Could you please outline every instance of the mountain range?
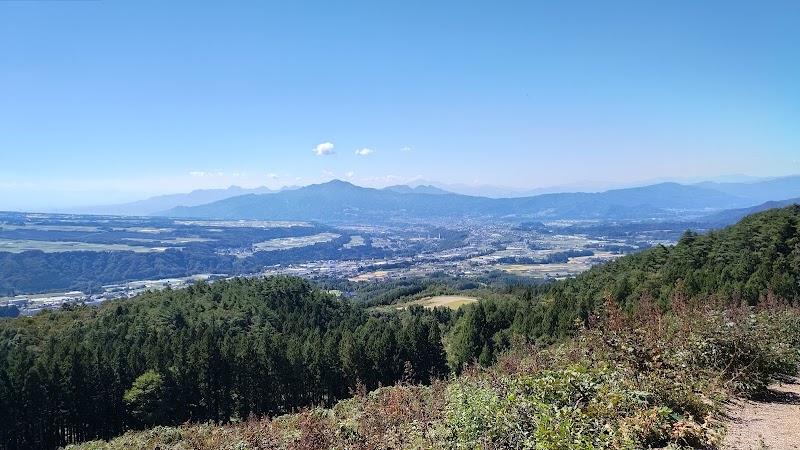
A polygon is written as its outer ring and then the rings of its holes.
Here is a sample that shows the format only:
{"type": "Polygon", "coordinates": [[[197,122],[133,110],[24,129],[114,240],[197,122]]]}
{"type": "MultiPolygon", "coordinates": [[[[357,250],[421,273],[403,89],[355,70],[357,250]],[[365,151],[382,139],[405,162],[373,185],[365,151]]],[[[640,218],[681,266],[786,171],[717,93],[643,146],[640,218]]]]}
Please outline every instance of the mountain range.
{"type": "Polygon", "coordinates": [[[638,219],[660,219],[696,217],[724,209],[752,206],[756,202],[716,190],[673,183],[663,183],[644,187],[612,190],[599,193],[570,193],[548,194],[530,197],[496,199],[447,193],[437,189],[425,188],[416,193],[410,188],[375,189],[359,187],[344,181],[334,181],[267,195],[250,194],[226,199],[200,206],[182,206],[163,211],[159,215],[179,217],[235,219],[309,220],[331,223],[362,221],[384,222],[393,219],[427,220],[436,219],[493,219],[508,218],[531,219],[608,219],[615,220],[638,219]]]}
{"type": "MultiPolygon", "coordinates": [[[[751,180],[736,182],[707,181],[693,184],[682,184],[671,182],[597,192],[574,192],[544,193],[548,189],[532,190],[541,194],[523,196],[519,191],[511,197],[495,198],[450,192],[447,188],[461,191],[466,185],[444,185],[434,183],[390,186],[382,189],[364,188],[339,180],[303,187],[292,186],[274,190],[264,187],[249,189],[233,186],[226,189],[197,190],[184,194],[164,195],[129,203],[82,208],[78,213],[114,215],[156,215],[181,217],[244,219],[309,220],[334,223],[362,221],[384,221],[392,218],[425,220],[433,219],[482,218],[639,220],[648,219],[692,219],[711,224],[729,224],[749,213],[791,203],[800,198],[800,175],[780,178],[751,180]]],[[[498,194],[503,188],[496,188],[498,194]]]]}
{"type": "Polygon", "coordinates": [[[68,212],[86,214],[140,216],[154,215],[159,212],[179,206],[198,206],[238,196],[250,194],[269,194],[298,188],[296,187],[284,187],[275,191],[264,186],[251,189],[244,188],[237,186],[231,186],[225,189],[209,189],[195,190],[188,193],[173,194],[157,196],[142,200],[127,203],[112,205],[105,205],[77,208],[73,208],[68,212]]]}
{"type": "Polygon", "coordinates": [[[695,177],[669,178],[660,178],[625,184],[614,181],[590,181],[578,182],[528,189],[504,186],[460,183],[452,184],[417,179],[408,183],[409,187],[416,187],[422,185],[434,187],[452,193],[466,195],[496,198],[527,197],[545,194],[572,192],[603,192],[611,189],[632,188],[671,182],[687,185],[704,183],[721,184],[749,184],[778,179],[774,178],[756,177],[739,174],[700,178],[695,177]]]}
{"type": "Polygon", "coordinates": [[[792,176],[778,178],[755,182],[736,183],[726,182],[702,182],[694,185],[697,186],[707,188],[759,202],[764,202],[782,200],[792,198],[800,197],[800,176],[792,176]]]}

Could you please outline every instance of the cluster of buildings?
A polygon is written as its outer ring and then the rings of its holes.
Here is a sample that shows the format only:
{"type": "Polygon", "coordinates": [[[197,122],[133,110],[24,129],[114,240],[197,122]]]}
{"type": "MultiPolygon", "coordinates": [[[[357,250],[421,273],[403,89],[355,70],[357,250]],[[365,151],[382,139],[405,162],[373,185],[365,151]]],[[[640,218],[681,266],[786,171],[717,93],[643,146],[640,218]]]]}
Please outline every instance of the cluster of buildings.
{"type": "Polygon", "coordinates": [[[208,280],[225,276],[218,274],[202,274],[189,277],[154,280],[144,280],[103,286],[103,293],[88,294],[81,291],[74,291],[59,293],[28,295],[23,295],[12,297],[0,298],[0,306],[14,306],[18,308],[21,316],[32,316],[46,310],[59,310],[69,304],[84,304],[92,306],[98,306],[104,302],[110,300],[124,298],[130,298],[149,290],[159,290],[168,288],[177,289],[187,286],[199,280],[208,280]]]}

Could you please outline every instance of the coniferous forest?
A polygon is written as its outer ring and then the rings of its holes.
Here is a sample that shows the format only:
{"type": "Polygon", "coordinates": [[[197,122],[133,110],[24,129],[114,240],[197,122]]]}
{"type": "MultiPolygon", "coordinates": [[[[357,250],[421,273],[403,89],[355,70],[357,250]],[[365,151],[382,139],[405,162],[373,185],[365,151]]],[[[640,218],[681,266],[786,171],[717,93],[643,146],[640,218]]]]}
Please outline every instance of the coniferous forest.
{"type": "Polygon", "coordinates": [[[86,307],[2,323],[2,417],[2,440],[12,448],[54,447],[98,437],[109,438],[131,427],[204,421],[225,422],[254,415],[281,414],[306,405],[328,405],[348,396],[348,389],[359,380],[371,388],[392,383],[402,378],[406,361],[413,365],[418,382],[446,373],[441,331],[450,319],[448,313],[415,308],[403,314],[373,317],[360,308],[313,289],[301,278],[276,277],[267,279],[244,278],[193,285],[187,289],[150,293],[130,302],[121,302],[98,309],[86,307]],[[131,387],[138,387],[141,392],[131,393],[131,387]]]}
{"type": "Polygon", "coordinates": [[[85,448],[149,448],[174,444],[176,448],[480,448],[636,448],[658,446],[714,447],[718,442],[719,403],[731,395],[748,395],[761,391],[776,375],[797,373],[800,339],[800,314],[797,309],[800,277],[800,205],[749,216],[733,226],[701,235],[687,231],[676,246],[658,246],[597,267],[573,279],[532,286],[506,286],[483,292],[481,302],[455,310],[414,307],[375,310],[329,294],[296,277],[239,278],[144,294],[135,299],[0,321],[0,443],[6,449],[50,448],[127,434],[122,439],[85,448]],[[132,430],[153,429],[147,436],[132,430]]]}

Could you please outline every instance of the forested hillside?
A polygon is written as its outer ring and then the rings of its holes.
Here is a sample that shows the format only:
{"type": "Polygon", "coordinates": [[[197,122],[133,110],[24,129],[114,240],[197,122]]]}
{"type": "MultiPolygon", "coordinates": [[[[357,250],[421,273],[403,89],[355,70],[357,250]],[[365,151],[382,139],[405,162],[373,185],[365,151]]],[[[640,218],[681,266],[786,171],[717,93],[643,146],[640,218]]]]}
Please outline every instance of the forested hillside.
{"type": "Polygon", "coordinates": [[[515,334],[533,342],[551,343],[574,333],[576,319],[585,324],[591,312],[602,306],[604,297],[607,293],[631,313],[644,298],[668,309],[669,299],[677,295],[686,298],[703,298],[709,304],[726,303],[756,305],[768,295],[792,301],[800,295],[800,205],[776,209],[746,217],[736,225],[702,235],[687,231],[675,247],[659,246],[612,261],[573,278],[550,284],[511,289],[516,295],[511,298],[487,298],[475,306],[465,307],[451,334],[448,356],[453,367],[477,359],[484,365],[491,363],[496,352],[506,350],[515,334]]]}
{"type": "MultiPolygon", "coordinates": [[[[322,433],[321,442],[354,442],[375,436],[375,448],[393,447],[376,434],[380,425],[363,425],[364,414],[392,414],[399,430],[415,420],[443,426],[431,436],[423,434],[416,446],[497,443],[488,447],[501,447],[503,436],[517,436],[514,447],[568,437],[571,430],[583,430],[579,448],[629,448],[673,442],[712,444],[714,402],[731,393],[760,390],[773,375],[796,370],[800,325],[796,308],[800,270],[800,205],[750,216],[734,226],[701,236],[688,231],[676,247],[657,247],[595,268],[578,277],[541,286],[507,286],[456,312],[418,307],[379,313],[333,297],[297,278],[241,279],[198,284],[184,290],[149,293],[129,301],[0,322],[0,418],[0,440],[6,448],[50,448],[70,442],[112,437],[132,428],[189,421],[222,423],[285,413],[302,406],[330,406],[351,394],[404,380],[405,386],[460,371],[477,361],[489,374],[474,368],[448,385],[437,384],[406,399],[411,404],[374,406],[379,397],[364,397],[338,416],[320,415],[291,416],[287,426],[266,422],[278,443],[322,433]],[[630,431],[616,436],[608,430],[625,425],[630,431]],[[670,434],[684,425],[687,439],[670,434]],[[418,411],[418,418],[402,416],[403,410],[418,411]]],[[[248,444],[241,448],[275,448],[248,444]]],[[[552,445],[537,448],[576,448],[552,445]]]]}
{"type": "Polygon", "coordinates": [[[547,348],[517,344],[490,367],[473,366],[458,376],[423,385],[405,381],[369,392],[357,387],[352,399],[341,401],[331,408],[307,407],[297,413],[274,417],[252,418],[246,422],[224,425],[195,423],[130,432],[110,441],[92,441],[69,450],[168,450],[379,449],[525,449],[564,450],[665,448],[670,449],[724,449],[726,413],[723,406],[733,397],[761,392],[774,377],[797,372],[800,346],[800,309],[774,300],[755,310],[746,306],[711,308],[699,301],[688,301],[678,296],[671,300],[672,312],[662,312],[650,302],[629,317],[608,297],[604,303],[604,311],[591,326],[576,328],[576,337],[547,348]]]}
{"type": "Polygon", "coordinates": [[[450,315],[418,308],[389,316],[368,316],[364,310],[313,289],[300,278],[279,277],[267,279],[239,279],[197,284],[186,289],[145,294],[132,301],[59,313],[45,313],[36,317],[4,321],[0,326],[0,442],[7,448],[48,448],[98,437],[112,437],[131,427],[210,420],[221,422],[257,415],[284,413],[300,406],[332,403],[349,395],[347,390],[359,380],[370,388],[393,383],[403,376],[406,361],[414,366],[414,380],[425,381],[446,372],[439,320],[448,321],[450,315]]]}

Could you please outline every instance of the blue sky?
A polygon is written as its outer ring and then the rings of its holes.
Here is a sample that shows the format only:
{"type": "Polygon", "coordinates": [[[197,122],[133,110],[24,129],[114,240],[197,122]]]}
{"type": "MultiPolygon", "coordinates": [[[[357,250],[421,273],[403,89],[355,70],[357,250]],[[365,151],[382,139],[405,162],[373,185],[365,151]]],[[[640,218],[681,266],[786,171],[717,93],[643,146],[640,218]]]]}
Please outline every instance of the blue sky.
{"type": "Polygon", "coordinates": [[[451,183],[484,184],[529,188],[593,181],[621,184],[663,177],[708,177],[736,173],[776,177],[800,172],[800,1],[754,1],[519,1],[495,2],[405,1],[401,2],[127,1],[94,1],[0,1],[0,209],[114,202],[201,188],[303,185],[338,178],[373,187],[421,179],[451,183]]]}

